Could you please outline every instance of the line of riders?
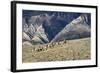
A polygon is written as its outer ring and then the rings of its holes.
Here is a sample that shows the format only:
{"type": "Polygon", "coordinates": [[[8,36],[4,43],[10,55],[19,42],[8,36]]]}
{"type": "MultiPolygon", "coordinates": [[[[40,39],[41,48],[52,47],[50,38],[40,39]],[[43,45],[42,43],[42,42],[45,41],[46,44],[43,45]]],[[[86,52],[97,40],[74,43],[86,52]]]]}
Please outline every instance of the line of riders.
{"type": "Polygon", "coordinates": [[[37,47],[33,47],[32,52],[37,51],[38,52],[47,50],[48,48],[52,48],[56,45],[66,44],[68,41],[69,40],[65,40],[62,42],[55,42],[47,44],[44,46],[42,45],[41,47],[41,45],[37,47]]]}

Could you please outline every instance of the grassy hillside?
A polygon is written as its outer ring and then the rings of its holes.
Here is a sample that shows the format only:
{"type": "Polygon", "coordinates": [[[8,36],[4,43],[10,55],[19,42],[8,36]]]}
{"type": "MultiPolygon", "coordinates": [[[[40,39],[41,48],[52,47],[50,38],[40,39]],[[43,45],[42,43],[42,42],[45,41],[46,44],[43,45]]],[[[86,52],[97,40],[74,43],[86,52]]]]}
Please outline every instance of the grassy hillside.
{"type": "Polygon", "coordinates": [[[31,45],[33,46],[25,45],[24,43],[22,50],[22,62],[25,63],[38,62],[57,61],[73,60],[81,60],[90,59],[91,54],[90,51],[91,51],[90,47],[91,49],[90,45],[91,41],[90,43],[90,38],[82,38],[84,39],[69,40],[65,40],[61,42],[51,43],[46,44],[42,45],[31,45]]]}

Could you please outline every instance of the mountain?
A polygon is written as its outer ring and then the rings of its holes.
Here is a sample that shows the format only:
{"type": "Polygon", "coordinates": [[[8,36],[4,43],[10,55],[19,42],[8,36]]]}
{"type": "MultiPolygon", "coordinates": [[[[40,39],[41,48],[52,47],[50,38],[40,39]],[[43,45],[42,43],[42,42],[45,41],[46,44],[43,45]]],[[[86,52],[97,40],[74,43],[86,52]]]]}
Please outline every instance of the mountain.
{"type": "Polygon", "coordinates": [[[49,42],[49,39],[48,39],[46,34],[44,30],[45,30],[42,25],[40,25],[37,30],[35,34],[35,35],[40,37],[42,40],[42,41],[46,43],[49,42]]]}
{"type": "Polygon", "coordinates": [[[41,44],[49,42],[49,41],[46,35],[42,26],[42,25],[37,28],[37,31],[33,30],[35,29],[33,25],[30,25],[28,29],[27,27],[28,31],[27,32],[23,32],[23,38],[22,36],[23,40],[23,41],[37,42],[38,40],[38,43],[41,43],[41,44]],[[36,40],[37,40],[37,41],[36,41],[36,40]],[[39,41],[40,41],[40,42],[39,42],[39,41]]]}
{"type": "Polygon", "coordinates": [[[32,44],[36,44],[34,45],[39,44],[44,44],[44,43],[38,36],[34,36],[32,39],[32,44]]]}
{"type": "Polygon", "coordinates": [[[25,10],[27,11],[23,11],[23,19],[24,17],[26,24],[27,22],[28,27],[30,27],[29,32],[28,30],[28,35],[29,33],[30,37],[32,37],[31,34],[32,36],[34,31],[37,31],[38,28],[41,24],[43,26],[44,32],[45,32],[48,39],[50,41],[63,29],[66,25],[67,24],[70,22],[74,19],[78,17],[78,15],[79,17],[81,13],[66,12],[58,12],[54,11],[56,12],[50,11],[34,11],[28,10],[30,11],[25,10]],[[31,28],[30,26],[31,24],[31,28]],[[34,26],[34,30],[33,28],[34,26]]]}
{"type": "Polygon", "coordinates": [[[47,36],[50,42],[63,28],[67,25],[65,24],[67,24],[73,20],[73,19],[77,18],[80,14],[79,12],[79,14],[71,13],[57,12],[52,12],[51,14],[49,13],[46,14],[46,19],[43,24],[43,26],[45,30],[45,31],[47,34],[47,36]]]}
{"type": "Polygon", "coordinates": [[[82,14],[82,15],[75,19],[64,27],[53,39],[51,42],[56,42],[68,39],[75,39],[87,37],[90,37],[90,30],[91,30],[89,25],[87,23],[88,19],[87,21],[87,15],[86,14],[82,14]]]}
{"type": "Polygon", "coordinates": [[[29,30],[26,32],[26,33],[30,36],[31,40],[36,31],[35,30],[34,26],[31,24],[30,25],[27,29],[29,30]]]}
{"type": "Polygon", "coordinates": [[[28,24],[26,22],[25,18],[23,18],[22,23],[22,29],[23,27],[22,31],[24,32],[28,32],[28,24]]]}
{"type": "Polygon", "coordinates": [[[54,42],[59,41],[65,39],[74,39],[79,38],[86,37],[90,36],[91,19],[90,19],[91,17],[89,13],[82,13],[66,12],[60,12],[44,11],[27,11],[27,10],[23,12],[23,22],[22,20],[23,26],[23,33],[24,33],[23,37],[24,41],[27,40],[28,40],[32,43],[33,41],[33,45],[35,41],[36,42],[43,44],[44,43],[54,42]],[[36,40],[37,38],[37,42],[36,40]]]}
{"type": "Polygon", "coordinates": [[[45,19],[45,17],[40,15],[35,15],[37,16],[31,16],[30,20],[29,18],[29,23],[27,24],[24,17],[23,20],[23,31],[24,35],[23,36],[23,40],[25,38],[26,40],[26,34],[28,39],[29,37],[31,41],[32,42],[37,42],[36,39],[39,40],[42,40],[40,42],[38,41],[38,43],[45,43],[49,42],[49,41],[46,34],[44,30],[45,30],[43,27],[43,22],[45,19]],[[34,38],[34,36],[35,36],[35,37],[34,38]]]}
{"type": "Polygon", "coordinates": [[[22,40],[25,41],[31,41],[31,38],[24,32],[22,32],[22,40]]]}

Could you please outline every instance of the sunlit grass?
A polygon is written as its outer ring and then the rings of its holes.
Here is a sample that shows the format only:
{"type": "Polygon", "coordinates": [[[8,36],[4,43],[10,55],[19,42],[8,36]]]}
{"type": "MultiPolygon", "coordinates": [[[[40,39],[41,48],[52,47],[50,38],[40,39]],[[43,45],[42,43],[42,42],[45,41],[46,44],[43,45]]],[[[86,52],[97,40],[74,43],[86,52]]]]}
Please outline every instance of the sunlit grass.
{"type": "Polygon", "coordinates": [[[47,44],[41,45],[32,45],[34,46],[23,45],[22,54],[22,59],[23,63],[39,62],[55,61],[59,61],[72,60],[83,60],[90,59],[91,53],[90,54],[91,50],[90,43],[90,38],[84,38],[82,39],[70,40],[66,40],[66,42],[63,41],[58,43],[57,41],[57,43],[53,43],[54,45],[47,44]]]}

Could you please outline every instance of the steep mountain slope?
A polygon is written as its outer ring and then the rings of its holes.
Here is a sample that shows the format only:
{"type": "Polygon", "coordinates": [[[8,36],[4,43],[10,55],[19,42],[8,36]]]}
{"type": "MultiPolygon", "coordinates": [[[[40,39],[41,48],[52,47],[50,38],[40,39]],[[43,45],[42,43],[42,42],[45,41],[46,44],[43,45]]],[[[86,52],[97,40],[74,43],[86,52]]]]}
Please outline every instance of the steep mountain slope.
{"type": "Polygon", "coordinates": [[[36,45],[37,44],[44,44],[44,43],[38,36],[34,36],[32,39],[32,44],[36,45]]]}
{"type": "Polygon", "coordinates": [[[24,32],[28,32],[28,24],[26,22],[25,18],[23,18],[22,23],[22,29],[23,27],[22,31],[24,32]]]}
{"type": "Polygon", "coordinates": [[[45,42],[45,43],[49,42],[49,39],[48,39],[46,34],[42,25],[39,27],[38,28],[35,34],[35,35],[40,37],[40,38],[44,40],[41,40],[45,42]]]}
{"type": "Polygon", "coordinates": [[[24,32],[22,32],[22,40],[25,41],[31,41],[31,38],[24,32]]]}
{"type": "Polygon", "coordinates": [[[65,26],[63,30],[60,30],[62,31],[58,33],[51,42],[55,42],[64,40],[69,39],[76,39],[85,37],[89,37],[90,35],[90,26],[86,23],[87,19],[87,16],[84,14],[80,16],[67,25],[65,26]]]}

